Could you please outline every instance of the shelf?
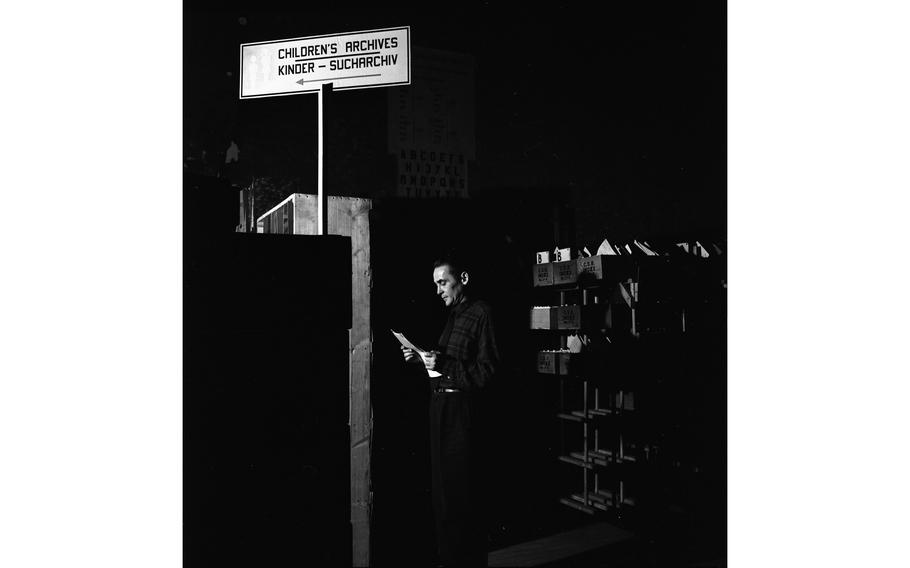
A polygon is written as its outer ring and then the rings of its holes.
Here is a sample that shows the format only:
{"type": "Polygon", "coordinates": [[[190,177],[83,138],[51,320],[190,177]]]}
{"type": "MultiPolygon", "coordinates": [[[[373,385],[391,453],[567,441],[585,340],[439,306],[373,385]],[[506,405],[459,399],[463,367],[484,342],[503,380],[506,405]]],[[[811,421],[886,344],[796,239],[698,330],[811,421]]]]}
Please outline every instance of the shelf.
{"type": "Polygon", "coordinates": [[[571,456],[559,455],[558,459],[563,462],[580,467],[585,467],[588,469],[594,469],[594,464],[590,462],[586,464],[583,459],[581,459],[571,456]]]}
{"type": "Polygon", "coordinates": [[[611,409],[601,408],[593,408],[588,411],[589,416],[605,417],[610,416],[618,415],[619,413],[615,412],[611,409]]]}
{"type": "Polygon", "coordinates": [[[583,503],[576,500],[572,498],[560,498],[560,503],[564,505],[568,506],[572,508],[586,513],[590,515],[594,515],[597,511],[593,507],[584,505],[583,503]]]}
{"type": "Polygon", "coordinates": [[[597,408],[589,410],[586,415],[583,410],[575,410],[567,412],[561,412],[557,414],[558,418],[579,422],[596,418],[614,417],[618,418],[635,416],[635,411],[626,410],[622,411],[617,411],[610,409],[597,408]]]}
{"type": "MultiPolygon", "coordinates": [[[[602,490],[597,492],[588,492],[588,503],[586,506],[583,494],[579,493],[573,494],[568,497],[560,498],[560,503],[592,515],[598,510],[607,511],[615,509],[613,492],[606,490],[602,490]]],[[[622,501],[622,506],[635,506],[636,502],[634,498],[628,497],[622,501]]]]}
{"type": "Polygon", "coordinates": [[[563,412],[556,414],[559,418],[576,422],[584,422],[585,418],[583,414],[578,415],[574,413],[581,411],[576,411],[572,413],[567,413],[563,412]]]}
{"type": "MultiPolygon", "coordinates": [[[[588,460],[589,464],[600,466],[606,466],[610,463],[602,457],[596,455],[592,452],[588,452],[588,460]]],[[[579,461],[579,463],[583,461],[584,457],[584,452],[570,452],[569,456],[579,461]]]]}
{"type": "MultiPolygon", "coordinates": [[[[601,467],[614,467],[619,464],[613,461],[612,455],[608,452],[610,451],[598,450],[588,452],[588,458],[589,462],[601,467]]],[[[571,452],[569,456],[580,460],[584,454],[580,452],[571,452]]]]}
{"type": "MultiPolygon", "coordinates": [[[[615,509],[613,492],[605,490],[595,492],[588,492],[588,503],[586,506],[583,494],[579,493],[573,494],[568,497],[560,498],[560,503],[592,515],[598,510],[607,511],[615,509]]],[[[625,506],[635,506],[635,499],[626,497],[621,505],[625,506]]]]}
{"type": "Polygon", "coordinates": [[[612,506],[614,499],[613,492],[608,490],[601,490],[596,492],[589,492],[589,499],[597,501],[608,506],[612,506]]]}
{"type": "Polygon", "coordinates": [[[594,470],[595,466],[605,468],[613,468],[622,466],[628,464],[635,464],[639,462],[636,457],[627,455],[621,460],[614,460],[611,450],[593,450],[588,452],[587,463],[585,461],[583,452],[571,452],[567,455],[561,455],[557,458],[563,462],[580,467],[584,467],[594,470]]]}
{"type": "Polygon", "coordinates": [[[537,290],[554,292],[563,291],[569,291],[581,289],[589,289],[608,288],[614,286],[618,282],[623,282],[626,280],[586,280],[583,282],[577,282],[536,286],[532,289],[537,290]]]}
{"type": "Polygon", "coordinates": [[[593,450],[589,451],[589,455],[593,455],[597,458],[603,459],[615,464],[624,463],[636,463],[638,460],[636,456],[624,454],[621,460],[614,461],[613,457],[614,453],[612,450],[606,449],[600,449],[598,450],[593,450]]]}

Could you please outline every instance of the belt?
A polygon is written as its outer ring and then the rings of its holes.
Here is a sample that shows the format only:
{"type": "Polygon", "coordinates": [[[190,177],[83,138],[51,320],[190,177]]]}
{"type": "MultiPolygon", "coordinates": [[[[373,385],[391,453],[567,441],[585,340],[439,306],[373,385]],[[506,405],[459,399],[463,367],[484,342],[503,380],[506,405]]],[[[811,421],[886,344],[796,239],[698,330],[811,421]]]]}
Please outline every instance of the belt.
{"type": "Polygon", "coordinates": [[[457,393],[462,392],[460,389],[442,388],[438,388],[434,389],[435,394],[436,393],[457,393]]]}

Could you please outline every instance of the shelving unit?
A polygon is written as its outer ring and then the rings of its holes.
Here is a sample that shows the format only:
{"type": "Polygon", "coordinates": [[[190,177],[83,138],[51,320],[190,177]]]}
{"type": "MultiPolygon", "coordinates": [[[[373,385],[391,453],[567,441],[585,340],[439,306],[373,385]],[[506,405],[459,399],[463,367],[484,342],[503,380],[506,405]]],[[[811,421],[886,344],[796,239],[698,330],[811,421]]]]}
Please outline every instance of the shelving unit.
{"type": "MultiPolygon", "coordinates": [[[[663,422],[653,403],[666,393],[659,393],[663,373],[670,365],[652,360],[666,355],[665,346],[679,342],[693,322],[707,321],[699,306],[710,300],[699,292],[704,280],[716,275],[702,259],[659,256],[600,256],[534,266],[532,324],[537,341],[538,372],[554,376],[559,384],[558,407],[555,414],[561,434],[557,461],[578,472],[559,500],[563,505],[591,515],[607,512],[619,519],[638,506],[648,489],[642,479],[654,479],[655,468],[666,466],[661,460],[667,434],[675,425],[663,422]],[[588,343],[580,353],[564,353],[571,334],[583,335],[588,343]]],[[[671,467],[678,467],[678,452],[670,451],[666,457],[677,461],[671,467]]]]}
{"type": "Polygon", "coordinates": [[[632,502],[625,499],[622,479],[614,475],[624,459],[621,430],[604,422],[622,415],[622,405],[616,405],[615,396],[602,376],[592,372],[597,366],[592,359],[609,350],[613,337],[636,335],[636,323],[634,297],[635,289],[630,258],[591,257],[575,260],[535,265],[534,282],[537,299],[551,306],[549,317],[544,317],[545,309],[537,308],[532,316],[532,325],[542,336],[540,344],[548,344],[555,349],[566,350],[570,334],[575,334],[589,339],[588,352],[577,353],[555,352],[557,363],[547,363],[548,351],[538,353],[538,371],[555,375],[559,383],[559,406],[556,416],[560,423],[561,448],[556,459],[579,472],[575,488],[559,499],[562,504],[589,514],[629,506],[632,502]]]}

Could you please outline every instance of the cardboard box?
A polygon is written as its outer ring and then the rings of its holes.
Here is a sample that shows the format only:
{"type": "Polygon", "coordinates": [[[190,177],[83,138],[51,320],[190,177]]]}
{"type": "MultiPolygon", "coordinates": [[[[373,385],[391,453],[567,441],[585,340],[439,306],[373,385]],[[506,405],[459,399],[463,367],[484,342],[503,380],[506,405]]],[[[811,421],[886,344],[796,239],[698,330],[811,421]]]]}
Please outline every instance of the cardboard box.
{"type": "Polygon", "coordinates": [[[554,284],[568,284],[575,283],[577,279],[577,260],[570,260],[568,261],[552,263],[554,275],[554,284]]]}
{"type": "Polygon", "coordinates": [[[557,357],[557,374],[561,376],[568,376],[574,374],[578,355],[578,353],[562,352],[556,353],[557,357]]]}
{"type": "Polygon", "coordinates": [[[625,280],[633,276],[635,264],[632,257],[626,256],[604,255],[597,255],[589,257],[583,257],[576,259],[578,280],[584,280],[588,279],[599,280],[607,279],[608,280],[618,281],[625,280]]]}
{"type": "Polygon", "coordinates": [[[543,308],[532,308],[530,315],[530,329],[556,329],[556,307],[545,307],[543,308]]]}
{"type": "Polygon", "coordinates": [[[537,373],[556,375],[557,373],[557,357],[558,353],[552,352],[538,352],[537,357],[537,373]]]}
{"type": "Polygon", "coordinates": [[[593,278],[599,280],[603,279],[603,275],[604,255],[595,255],[597,256],[585,257],[581,257],[577,259],[577,273],[580,277],[583,274],[591,274],[593,278]]]}
{"type": "Polygon", "coordinates": [[[554,274],[553,263],[545,263],[541,264],[534,265],[534,287],[543,286],[550,286],[554,284],[554,274]]]}
{"type": "Polygon", "coordinates": [[[564,330],[577,329],[581,328],[581,305],[567,305],[556,308],[556,329],[564,330]]]}

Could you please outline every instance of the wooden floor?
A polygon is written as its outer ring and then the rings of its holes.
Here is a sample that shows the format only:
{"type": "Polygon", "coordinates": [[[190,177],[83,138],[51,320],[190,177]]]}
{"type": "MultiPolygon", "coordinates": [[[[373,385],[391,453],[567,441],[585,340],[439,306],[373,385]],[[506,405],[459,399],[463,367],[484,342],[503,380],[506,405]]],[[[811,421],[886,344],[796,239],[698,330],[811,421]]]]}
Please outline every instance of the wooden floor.
{"type": "Polygon", "coordinates": [[[491,552],[488,557],[489,568],[506,567],[536,567],[566,565],[574,559],[585,557],[596,551],[631,540],[634,534],[606,523],[596,523],[536,540],[511,546],[491,552]]]}

